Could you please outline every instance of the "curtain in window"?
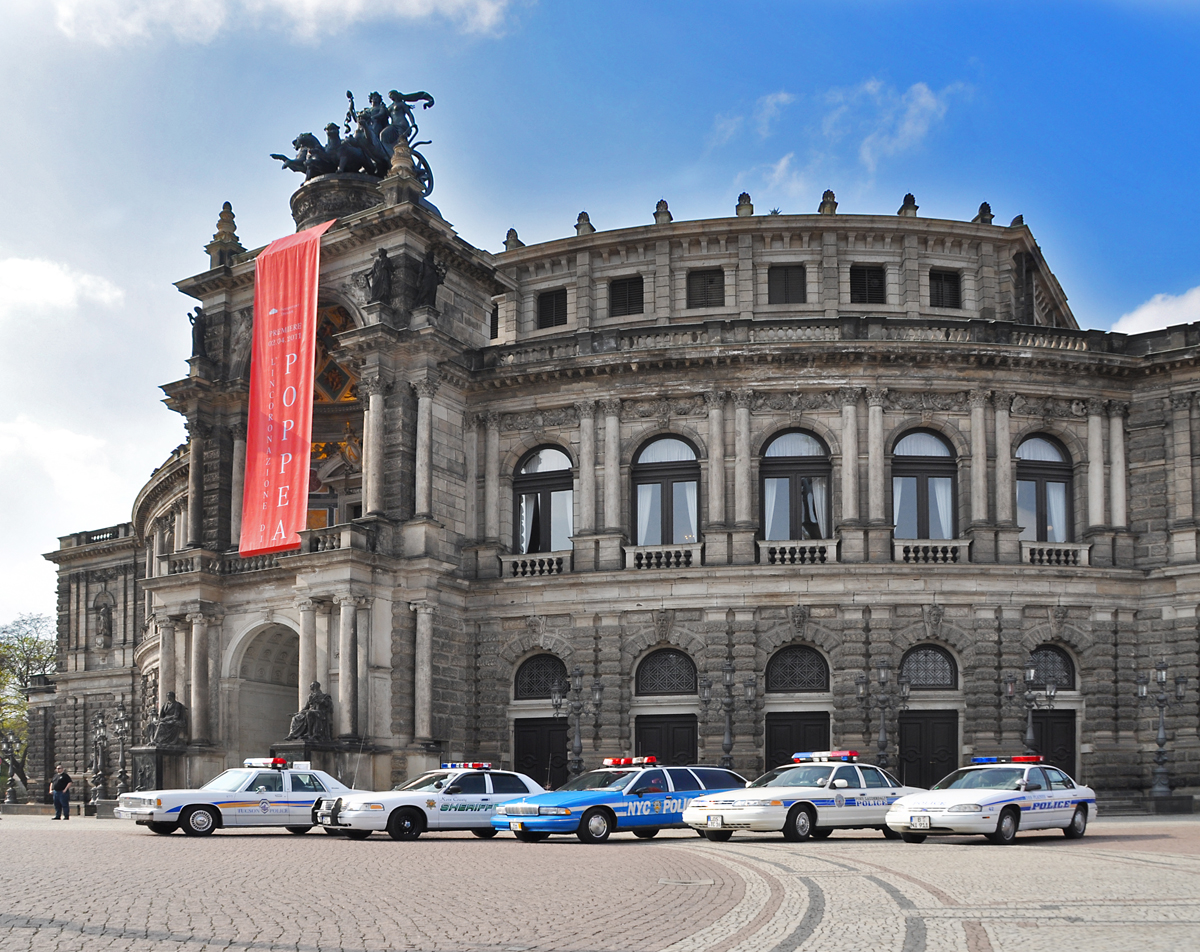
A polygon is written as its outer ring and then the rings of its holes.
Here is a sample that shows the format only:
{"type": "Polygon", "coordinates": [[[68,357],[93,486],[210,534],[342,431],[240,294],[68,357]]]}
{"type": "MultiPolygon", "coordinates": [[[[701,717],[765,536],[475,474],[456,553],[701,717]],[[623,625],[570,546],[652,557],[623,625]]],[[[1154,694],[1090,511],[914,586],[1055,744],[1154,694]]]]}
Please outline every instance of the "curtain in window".
{"type": "Polygon", "coordinates": [[[936,509],[939,525],[936,530],[930,519],[930,539],[953,539],[952,494],[952,479],[943,477],[932,477],[928,480],[930,489],[931,503],[931,510],[936,509]]]}
{"type": "Polygon", "coordinates": [[[540,547],[539,527],[540,494],[532,493],[521,495],[520,528],[521,554],[526,554],[538,551],[540,547]]]}
{"type": "Polygon", "coordinates": [[[782,536],[776,529],[776,516],[778,492],[782,487],[786,498],[788,480],[777,478],[766,478],[764,482],[764,511],[765,539],[769,541],[780,540],[786,540],[790,534],[790,528],[785,522],[782,536]]]}
{"type": "Polygon", "coordinates": [[[828,532],[827,519],[827,482],[824,477],[810,479],[812,508],[820,533],[818,538],[823,539],[831,538],[828,532]]]}
{"type": "Polygon", "coordinates": [[[1017,485],[1017,520],[1021,530],[1019,537],[1021,541],[1029,541],[1034,542],[1038,540],[1037,503],[1036,497],[1037,487],[1036,481],[1030,480],[1018,480],[1017,485]]]}
{"type": "Polygon", "coordinates": [[[573,491],[569,490],[552,492],[551,497],[551,551],[563,551],[571,548],[571,537],[573,533],[573,491]]]}
{"type": "Polygon", "coordinates": [[[1062,483],[1048,482],[1045,484],[1047,525],[1046,530],[1047,542],[1054,543],[1066,543],[1066,485],[1062,483]]]}
{"type": "Polygon", "coordinates": [[[674,483],[674,509],[673,514],[674,544],[694,544],[697,540],[697,485],[694,481],[674,483]]]}
{"type": "Polygon", "coordinates": [[[642,484],[637,487],[638,503],[637,545],[654,545],[661,544],[661,515],[660,506],[661,484],[642,484]]]}
{"type": "Polygon", "coordinates": [[[907,478],[893,478],[893,520],[899,538],[899,529],[902,523],[902,518],[905,508],[912,503],[905,498],[905,490],[909,488],[907,484],[911,482],[915,487],[915,481],[907,478]]]}

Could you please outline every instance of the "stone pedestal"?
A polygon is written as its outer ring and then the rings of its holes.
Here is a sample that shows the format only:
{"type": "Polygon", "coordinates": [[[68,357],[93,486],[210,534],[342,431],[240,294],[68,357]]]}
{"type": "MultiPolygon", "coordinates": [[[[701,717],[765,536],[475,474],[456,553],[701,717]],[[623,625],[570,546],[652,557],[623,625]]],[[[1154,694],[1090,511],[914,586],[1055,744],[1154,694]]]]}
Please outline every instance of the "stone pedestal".
{"type": "Polygon", "coordinates": [[[969,539],[971,543],[971,561],[977,563],[993,563],[997,561],[997,546],[995,529],[990,525],[982,523],[972,523],[966,530],[965,538],[969,539]]]}
{"type": "Polygon", "coordinates": [[[871,524],[866,529],[866,556],[868,561],[881,563],[893,561],[893,526],[889,524],[871,524]]]}
{"type": "Polygon", "coordinates": [[[412,308],[409,324],[410,329],[418,329],[426,327],[437,327],[440,312],[437,308],[430,306],[421,306],[412,308]]]}
{"type": "Polygon", "coordinates": [[[169,747],[142,746],[130,748],[130,787],[132,791],[174,789],[184,787],[186,773],[184,759],[187,752],[185,747],[169,747]]]}
{"type": "Polygon", "coordinates": [[[1127,529],[1118,529],[1114,531],[1113,548],[1113,564],[1117,567],[1129,568],[1134,566],[1134,535],[1127,529]]]}
{"type": "MultiPolygon", "coordinates": [[[[756,527],[737,527],[729,532],[732,563],[736,565],[744,565],[753,564],[756,559],[756,550],[755,539],[757,532],[756,527]]],[[[722,558],[719,562],[725,562],[722,558]]]]}
{"type": "Polygon", "coordinates": [[[439,542],[444,525],[431,518],[415,518],[404,523],[402,527],[403,553],[405,558],[424,557],[437,557],[439,553],[439,542]]]}
{"type": "Polygon", "coordinates": [[[395,313],[391,306],[383,302],[372,302],[362,306],[367,325],[381,324],[393,327],[399,327],[395,313]]]}
{"type": "Polygon", "coordinates": [[[1001,525],[996,528],[996,562],[1010,564],[1020,563],[1021,559],[1020,536],[1020,529],[1014,525],[1001,525]]]}
{"type": "Polygon", "coordinates": [[[312,178],[304,183],[291,197],[291,210],[298,232],[331,219],[342,218],[383,203],[383,196],[379,180],[373,176],[360,173],[332,173],[312,178]]]}
{"type": "Polygon", "coordinates": [[[322,741],[302,738],[277,742],[270,747],[270,757],[286,757],[291,763],[308,762],[312,769],[325,771],[347,785],[359,789],[376,790],[387,786],[391,759],[391,749],[364,742],[336,740],[322,741]]]}
{"type": "Polygon", "coordinates": [[[1090,565],[1097,567],[1110,567],[1114,565],[1114,545],[1115,533],[1106,527],[1093,527],[1084,532],[1084,541],[1092,544],[1089,557],[1090,565]]]}
{"type": "Polygon", "coordinates": [[[860,523],[855,521],[841,523],[835,528],[840,541],[839,561],[849,563],[865,562],[868,549],[866,528],[860,523]]]}
{"type": "Polygon", "coordinates": [[[596,539],[599,545],[599,560],[598,569],[602,571],[618,571],[625,568],[624,537],[623,533],[598,533],[596,539]]]}
{"type": "Polygon", "coordinates": [[[188,746],[186,753],[186,775],[178,786],[190,789],[198,788],[226,769],[225,753],[213,746],[188,746]]]}
{"type": "Polygon", "coordinates": [[[320,769],[335,776],[338,765],[338,754],[345,752],[345,745],[335,740],[319,741],[307,738],[292,740],[286,740],[273,744],[270,749],[270,757],[285,757],[291,762],[308,762],[313,769],[320,769]]]}

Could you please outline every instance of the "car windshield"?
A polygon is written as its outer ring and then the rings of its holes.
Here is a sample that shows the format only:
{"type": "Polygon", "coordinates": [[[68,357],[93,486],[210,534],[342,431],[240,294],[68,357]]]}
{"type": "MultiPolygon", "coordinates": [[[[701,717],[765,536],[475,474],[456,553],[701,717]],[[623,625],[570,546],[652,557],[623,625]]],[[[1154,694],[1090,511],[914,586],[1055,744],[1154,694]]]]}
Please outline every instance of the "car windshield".
{"type": "Polygon", "coordinates": [[[232,769],[223,772],[203,785],[200,789],[224,792],[238,791],[252,775],[256,775],[257,771],[246,769],[232,769]]]}
{"type": "Polygon", "coordinates": [[[1017,790],[1025,772],[1024,768],[1014,767],[1010,768],[966,768],[957,770],[934,785],[931,790],[962,789],[986,789],[1017,790]]]}
{"type": "Polygon", "coordinates": [[[628,770],[596,770],[577,777],[558,787],[558,791],[604,790],[611,790],[622,789],[636,771],[628,770]]]}
{"type": "Polygon", "coordinates": [[[827,779],[831,769],[830,765],[804,764],[778,767],[768,772],[751,783],[750,787],[783,786],[815,787],[823,784],[819,782],[827,779]]]}
{"type": "Polygon", "coordinates": [[[394,789],[406,791],[427,791],[440,790],[450,775],[446,772],[435,772],[420,776],[394,789]]]}

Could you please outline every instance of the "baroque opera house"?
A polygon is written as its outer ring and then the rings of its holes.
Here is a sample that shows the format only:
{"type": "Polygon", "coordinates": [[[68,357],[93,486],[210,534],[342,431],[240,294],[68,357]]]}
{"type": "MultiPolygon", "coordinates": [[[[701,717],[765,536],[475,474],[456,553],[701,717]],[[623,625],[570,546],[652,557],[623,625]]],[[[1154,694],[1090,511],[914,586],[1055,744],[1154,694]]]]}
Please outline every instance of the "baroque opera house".
{"type": "Polygon", "coordinates": [[[677,221],[664,200],[632,226],[597,231],[584,212],[561,239],[526,246],[512,229],[497,253],[467,244],[431,203],[428,164],[399,137],[388,165],[342,141],[343,161],[320,165],[339,145],[309,140],[287,166],[307,176],[290,201],[298,231],[336,219],[319,239],[307,517],[290,549],[254,554],[239,549],[244,502],[253,500],[247,439],[258,250],[243,249],[227,203],[201,271],[176,285],[198,305],[187,375],[163,386],[166,406],[186,419],[188,442],[165,454],[122,524],[63,536],[56,551],[58,668],[30,692],[31,790],[56,762],[110,798],[119,782],[117,752],[96,758],[96,720],[130,719],[129,789],[198,784],[246,757],[277,753],[309,759],[361,787],[385,788],[442,761],[489,760],[553,785],[609,756],[655,755],[671,763],[730,763],[749,778],[807,748],[850,747],[924,787],[973,757],[1036,751],[1111,798],[1149,791],[1157,753],[1161,691],[1171,787],[1186,794],[1200,786],[1198,722],[1200,433],[1200,324],[1130,336],[1083,329],[1022,216],[1002,224],[985,203],[959,221],[923,218],[911,194],[896,211],[845,215],[830,191],[806,214],[757,213],[745,193],[718,219],[677,221]],[[324,692],[333,715],[326,731],[296,733],[295,713],[324,692]]]}

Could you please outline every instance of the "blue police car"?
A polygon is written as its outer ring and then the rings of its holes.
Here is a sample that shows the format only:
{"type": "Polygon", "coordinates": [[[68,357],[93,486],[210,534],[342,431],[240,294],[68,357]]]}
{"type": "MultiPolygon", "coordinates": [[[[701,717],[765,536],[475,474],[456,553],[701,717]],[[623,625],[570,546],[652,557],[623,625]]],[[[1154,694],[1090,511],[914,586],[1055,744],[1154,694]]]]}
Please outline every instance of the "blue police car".
{"type": "Polygon", "coordinates": [[[518,799],[498,806],[490,823],[498,830],[509,830],[523,842],[538,842],[553,834],[575,834],[584,843],[603,843],[612,833],[628,831],[641,838],[652,838],[662,828],[683,828],[682,812],[693,798],[705,792],[745,787],[746,779],[729,769],[702,766],[682,767],[660,767],[655,757],[605,758],[603,767],[580,775],[554,791],[518,799]]]}

